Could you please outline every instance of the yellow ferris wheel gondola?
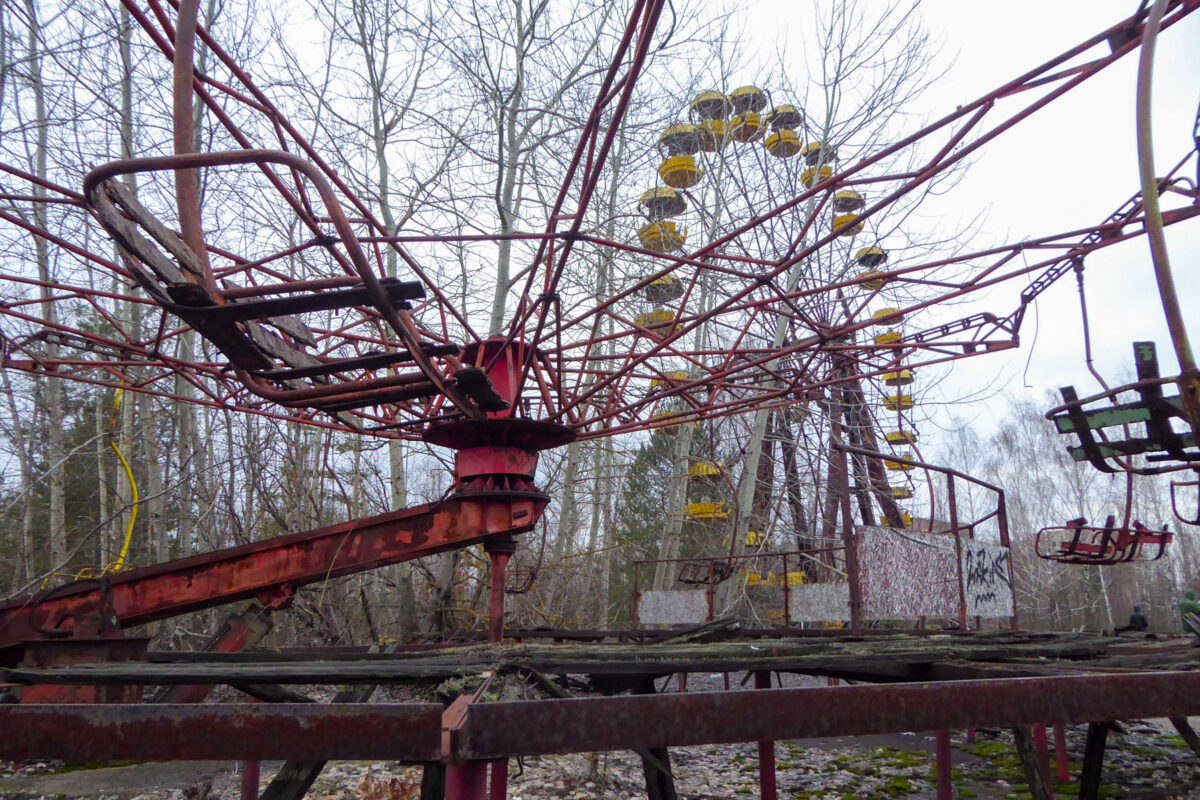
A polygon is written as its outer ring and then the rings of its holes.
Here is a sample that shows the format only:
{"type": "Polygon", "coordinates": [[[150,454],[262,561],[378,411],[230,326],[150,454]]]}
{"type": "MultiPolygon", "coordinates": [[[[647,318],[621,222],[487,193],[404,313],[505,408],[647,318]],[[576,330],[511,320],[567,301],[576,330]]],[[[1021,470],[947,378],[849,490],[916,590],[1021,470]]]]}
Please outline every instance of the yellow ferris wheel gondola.
{"type": "Polygon", "coordinates": [[[886,395],[883,400],[883,407],[887,410],[893,411],[913,409],[914,403],[913,396],[910,394],[898,393],[893,395],[886,395]]]}
{"type": "Polygon", "coordinates": [[[687,238],[687,229],[678,229],[673,221],[660,220],[643,226],[638,232],[639,241],[645,249],[658,253],[666,253],[681,249],[687,238]]]}
{"type": "Polygon", "coordinates": [[[729,136],[739,143],[746,143],[755,141],[762,137],[767,127],[764,117],[756,112],[748,111],[742,114],[737,114],[730,118],[729,136]]]}
{"type": "Polygon", "coordinates": [[[667,274],[656,279],[644,287],[643,291],[647,300],[653,303],[658,304],[669,302],[682,296],[684,292],[684,287],[682,282],[672,274],[667,274]]]}
{"type": "Polygon", "coordinates": [[[663,373],[661,377],[656,377],[651,379],[649,389],[649,394],[654,394],[663,389],[686,382],[690,378],[690,373],[686,370],[673,370],[663,373]]]}
{"type": "MultiPolygon", "coordinates": [[[[913,464],[888,459],[884,459],[884,466],[890,471],[909,471],[915,468],[913,464]]],[[[901,452],[896,454],[897,458],[912,459],[912,454],[907,452],[901,452]]]]}
{"type": "Polygon", "coordinates": [[[767,106],[767,99],[764,92],[755,85],[745,85],[732,90],[728,96],[728,100],[734,114],[744,114],[748,112],[760,112],[767,106]]]}
{"type": "Polygon", "coordinates": [[[872,268],[879,266],[887,261],[887,252],[877,245],[873,245],[862,248],[855,253],[855,260],[861,266],[872,268]]]}
{"type": "Polygon", "coordinates": [[[804,148],[804,158],[806,163],[811,166],[815,166],[819,164],[827,164],[837,160],[837,153],[836,149],[823,142],[812,142],[804,148]]]}
{"type": "Polygon", "coordinates": [[[898,330],[889,330],[877,335],[873,339],[874,345],[889,345],[899,343],[902,338],[902,333],[898,330]]]}
{"type": "Polygon", "coordinates": [[[863,208],[865,204],[864,198],[856,191],[849,189],[836,191],[830,205],[834,211],[840,213],[848,213],[857,211],[863,208]]]}
{"type": "Polygon", "coordinates": [[[658,146],[665,156],[694,155],[699,149],[699,144],[696,127],[689,123],[682,123],[672,125],[665,129],[658,139],[658,146]]]}
{"type": "Polygon", "coordinates": [[[772,132],[764,141],[764,146],[769,154],[777,158],[789,158],[799,153],[801,148],[799,136],[793,129],[779,129],[772,132]]]}
{"type": "Polygon", "coordinates": [[[812,167],[803,171],[800,176],[801,183],[807,188],[812,188],[818,184],[834,176],[834,169],[830,166],[823,166],[819,168],[812,167]]]}
{"type": "Polygon", "coordinates": [[[888,444],[899,446],[900,445],[910,445],[916,443],[918,437],[916,431],[905,429],[895,431],[887,432],[884,437],[888,444]]]}
{"type": "Polygon", "coordinates": [[[908,485],[890,486],[889,489],[890,496],[894,499],[910,499],[914,496],[911,489],[908,485]]]}
{"type": "Polygon", "coordinates": [[[768,115],[768,123],[772,129],[776,130],[783,129],[794,129],[800,127],[803,123],[803,116],[801,112],[792,105],[780,105],[773,108],[768,115]]]}
{"type": "Polygon", "coordinates": [[[885,372],[882,377],[883,383],[888,386],[904,386],[913,383],[914,379],[912,371],[908,369],[900,369],[895,371],[885,372]]]}
{"type": "Polygon", "coordinates": [[[703,121],[697,125],[697,132],[700,150],[704,152],[715,152],[723,148],[728,140],[729,125],[725,119],[717,118],[703,121]]]}
{"type": "Polygon", "coordinates": [[[667,423],[659,427],[664,434],[673,435],[678,432],[678,426],[684,421],[678,418],[685,409],[684,404],[675,398],[660,403],[650,416],[651,421],[657,423],[667,423]]]}
{"type": "Polygon", "coordinates": [[[658,167],[658,175],[665,185],[674,189],[688,189],[698,184],[703,176],[704,170],[697,166],[694,155],[675,155],[666,157],[658,167]]]}
{"type": "Polygon", "coordinates": [[[687,210],[686,200],[682,193],[670,187],[663,186],[648,190],[640,197],[638,205],[652,221],[680,215],[687,210]]]}
{"type": "Polygon", "coordinates": [[[729,135],[736,141],[744,143],[754,141],[762,137],[768,124],[767,119],[761,112],[767,105],[767,98],[761,89],[751,84],[734,89],[728,96],[733,114],[730,120],[729,135]]]}
{"type": "Polygon", "coordinates": [[[882,288],[886,282],[886,273],[869,270],[858,274],[857,278],[867,280],[862,280],[862,286],[871,290],[876,290],[882,288]]]}
{"type": "Polygon", "coordinates": [[[879,309],[872,314],[872,324],[878,326],[890,325],[902,321],[905,316],[900,309],[892,307],[888,307],[879,309]]]}
{"type": "Polygon", "coordinates": [[[697,502],[685,505],[684,514],[687,519],[698,521],[723,519],[730,516],[731,510],[725,502],[697,502]]]}
{"type": "Polygon", "coordinates": [[[690,103],[691,112],[700,120],[716,120],[728,117],[733,107],[731,100],[719,91],[711,90],[699,94],[690,103]]]}
{"type": "Polygon", "coordinates": [[[832,228],[837,235],[845,237],[853,237],[864,230],[864,224],[858,216],[854,214],[835,215],[832,220],[832,228]]]}
{"type": "Polygon", "coordinates": [[[692,477],[701,477],[716,476],[721,474],[721,470],[719,466],[713,462],[703,461],[693,461],[689,467],[689,475],[692,477]]]}

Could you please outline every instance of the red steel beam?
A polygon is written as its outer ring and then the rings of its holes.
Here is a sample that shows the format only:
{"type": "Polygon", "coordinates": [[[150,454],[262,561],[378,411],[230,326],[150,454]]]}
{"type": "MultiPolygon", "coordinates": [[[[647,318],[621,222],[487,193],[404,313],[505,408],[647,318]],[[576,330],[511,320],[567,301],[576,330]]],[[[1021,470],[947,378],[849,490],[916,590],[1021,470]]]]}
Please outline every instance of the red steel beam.
{"type": "MultiPolygon", "coordinates": [[[[513,494],[455,495],[446,500],[312,530],[304,533],[257,542],[108,576],[112,609],[120,627],[131,627],[272,592],[282,587],[297,587],[474,544],[493,536],[509,536],[531,531],[544,509],[548,498],[533,490],[513,494]]],[[[58,628],[60,621],[94,615],[101,611],[101,587],[95,582],[78,582],[42,595],[18,599],[0,606],[0,647],[46,636],[45,629],[58,628]]]]}
{"type": "Polygon", "coordinates": [[[975,727],[1009,727],[1045,723],[1073,723],[1200,714],[1200,672],[1160,672],[850,686],[825,688],[760,690],[471,704],[454,758],[483,760],[515,756],[710,744],[769,739],[777,740],[861,735],[975,727]]]}
{"type": "Polygon", "coordinates": [[[1159,672],[848,686],[805,689],[775,689],[469,704],[450,750],[442,750],[442,708],[439,704],[239,705],[37,705],[0,707],[0,730],[20,733],[0,737],[0,759],[21,760],[39,758],[184,760],[304,759],[323,760],[481,761],[515,756],[786,739],[860,735],[987,726],[993,727],[1200,715],[1200,672],[1159,672]]]}
{"type": "Polygon", "coordinates": [[[4,707],[0,712],[0,754],[0,759],[25,760],[39,752],[74,761],[139,759],[154,760],[360,760],[435,761],[441,757],[442,704],[435,703],[379,706],[363,704],[129,705],[37,705],[4,707]]]}

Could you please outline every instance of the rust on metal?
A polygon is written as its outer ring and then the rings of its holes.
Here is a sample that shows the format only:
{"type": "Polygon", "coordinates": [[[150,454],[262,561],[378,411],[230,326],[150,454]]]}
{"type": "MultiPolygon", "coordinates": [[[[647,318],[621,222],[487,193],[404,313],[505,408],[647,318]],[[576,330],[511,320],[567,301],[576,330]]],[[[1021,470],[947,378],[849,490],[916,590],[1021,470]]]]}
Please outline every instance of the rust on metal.
{"type": "Polygon", "coordinates": [[[45,705],[0,707],[0,729],[21,734],[0,736],[0,759],[19,760],[50,757],[71,760],[344,760],[430,761],[440,759],[441,704],[370,705],[360,704],[248,704],[232,705],[45,705]]]}
{"type": "Polygon", "coordinates": [[[976,727],[1007,727],[1043,723],[1075,723],[1113,719],[1132,719],[1200,714],[1200,672],[1167,672],[956,681],[918,684],[867,685],[806,689],[783,689],[473,704],[468,708],[457,759],[484,759],[528,755],[753,741],[845,736],[976,727]]]}

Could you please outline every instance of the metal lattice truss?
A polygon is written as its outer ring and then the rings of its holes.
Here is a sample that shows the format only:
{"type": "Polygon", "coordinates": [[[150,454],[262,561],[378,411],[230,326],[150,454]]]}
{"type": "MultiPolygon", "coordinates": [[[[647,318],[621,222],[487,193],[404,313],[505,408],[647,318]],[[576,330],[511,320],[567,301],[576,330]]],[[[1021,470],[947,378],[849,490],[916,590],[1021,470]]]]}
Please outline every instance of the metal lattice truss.
{"type": "MultiPolygon", "coordinates": [[[[831,162],[805,185],[792,180],[785,196],[693,249],[666,254],[598,234],[587,213],[605,174],[608,158],[651,52],[662,1],[637,1],[595,91],[595,99],[541,233],[511,234],[532,249],[503,338],[522,345],[508,387],[495,387],[494,359],[513,350],[485,344],[485,325],[470,316],[461,298],[490,290],[487,275],[452,292],[440,287],[433,248],[496,242],[502,237],[388,229],[203,27],[198,29],[215,65],[191,78],[190,91],[241,150],[120,160],[95,168],[80,190],[43,181],[16,167],[1,165],[6,202],[0,218],[61,249],[60,270],[46,281],[16,259],[5,262],[1,329],[4,367],[352,431],[411,439],[434,423],[503,413],[562,424],[589,438],[804,402],[829,386],[1016,346],[1025,308],[1048,286],[1095,251],[1144,234],[1140,194],[1095,227],[1030,238],[985,250],[916,259],[900,253],[864,272],[855,254],[874,243],[870,227],[895,204],[914,197],[996,137],[1140,47],[1142,12],[896,142],[850,164],[831,162]],[[132,194],[125,181],[133,174],[145,186],[189,169],[246,184],[261,215],[284,219],[285,236],[251,238],[255,252],[235,252],[211,226],[202,250],[186,243],[187,211],[132,194]],[[981,312],[921,328],[922,313],[1008,284],[1024,287],[1016,310],[981,312]],[[631,280],[615,281],[601,297],[570,276],[604,259],[622,261],[631,280]],[[852,238],[830,224],[835,195],[850,189],[867,198],[853,225],[865,231],[852,238]],[[116,307],[138,309],[136,324],[112,311],[116,307]],[[893,167],[905,153],[918,153],[901,172],[893,167]],[[398,277],[388,277],[389,252],[399,265],[398,277]]],[[[1160,191],[1175,200],[1164,221],[1174,224],[1197,215],[1194,149],[1160,180],[1160,191]]],[[[166,6],[126,2],[134,20],[168,60],[174,58],[177,35],[166,6]]],[[[1162,23],[1166,29],[1196,9],[1197,2],[1176,3],[1162,23]]],[[[219,211],[233,230],[247,208],[219,211]]]]}

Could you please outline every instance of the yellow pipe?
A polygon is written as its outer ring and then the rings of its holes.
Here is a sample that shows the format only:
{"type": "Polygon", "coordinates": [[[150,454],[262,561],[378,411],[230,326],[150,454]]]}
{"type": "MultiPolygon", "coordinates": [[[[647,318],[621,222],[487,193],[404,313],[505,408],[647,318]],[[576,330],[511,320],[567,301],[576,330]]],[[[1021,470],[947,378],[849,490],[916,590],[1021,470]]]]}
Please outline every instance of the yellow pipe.
{"type": "MultiPolygon", "coordinates": [[[[115,439],[110,436],[110,445],[123,467],[131,488],[132,504],[130,519],[126,531],[121,551],[116,561],[104,567],[102,574],[119,571],[125,567],[138,510],[139,502],[138,488],[131,469],[126,459],[116,443],[115,439]]],[[[113,427],[115,427],[118,412],[119,412],[123,389],[118,389],[114,405],[113,427]]]]}

